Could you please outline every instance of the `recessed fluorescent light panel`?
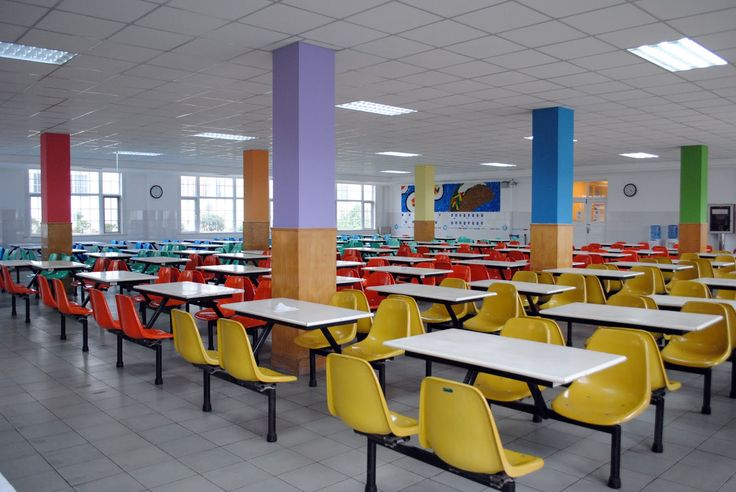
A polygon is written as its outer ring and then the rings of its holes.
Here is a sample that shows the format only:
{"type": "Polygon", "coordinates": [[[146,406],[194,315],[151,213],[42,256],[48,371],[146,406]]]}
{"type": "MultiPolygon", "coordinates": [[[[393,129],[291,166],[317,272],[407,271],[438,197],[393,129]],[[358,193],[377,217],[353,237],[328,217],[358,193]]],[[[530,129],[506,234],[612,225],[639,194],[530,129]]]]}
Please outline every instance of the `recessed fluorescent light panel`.
{"type": "Polygon", "coordinates": [[[399,152],[389,151],[387,152],[379,152],[375,154],[377,155],[381,155],[399,157],[414,157],[421,156],[421,154],[411,153],[399,152]]]}
{"type": "Polygon", "coordinates": [[[491,162],[487,163],[482,163],[479,165],[494,167],[498,167],[502,168],[509,167],[516,167],[516,165],[515,164],[503,163],[494,162],[491,162]]]}
{"type": "Polygon", "coordinates": [[[406,114],[416,112],[416,110],[386,105],[365,101],[355,101],[353,102],[337,105],[335,106],[339,108],[347,109],[372,113],[389,116],[393,116],[406,114]]]}
{"type": "Polygon", "coordinates": [[[410,171],[394,170],[382,170],[381,173],[394,174],[410,174],[410,171]]]}
{"type": "Polygon", "coordinates": [[[728,64],[725,60],[697,43],[687,38],[683,38],[677,41],[668,41],[659,43],[655,45],[645,45],[635,48],[628,49],[628,51],[653,63],[667,70],[674,72],[728,64]]]}
{"type": "Polygon", "coordinates": [[[129,151],[117,151],[116,154],[119,155],[140,156],[145,156],[149,157],[158,156],[162,155],[162,153],[147,152],[129,151]]]}
{"type": "Polygon", "coordinates": [[[628,153],[618,154],[621,156],[637,159],[657,158],[660,156],[656,155],[642,152],[637,152],[635,153],[628,153]]]}
{"type": "Polygon", "coordinates": [[[256,139],[257,137],[241,135],[220,133],[205,132],[203,133],[196,134],[193,136],[198,137],[216,139],[230,140],[235,141],[246,141],[256,139]]]}
{"type": "Polygon", "coordinates": [[[77,55],[76,53],[18,44],[4,42],[0,42],[0,57],[48,64],[53,64],[60,65],[65,63],[77,55]]]}

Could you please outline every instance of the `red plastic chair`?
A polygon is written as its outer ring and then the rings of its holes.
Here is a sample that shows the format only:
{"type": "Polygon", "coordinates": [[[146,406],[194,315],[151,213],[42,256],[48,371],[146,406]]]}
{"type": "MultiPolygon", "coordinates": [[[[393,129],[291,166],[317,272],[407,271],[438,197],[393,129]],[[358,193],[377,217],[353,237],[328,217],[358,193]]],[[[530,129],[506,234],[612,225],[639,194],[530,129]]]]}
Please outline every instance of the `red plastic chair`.
{"type": "Polygon", "coordinates": [[[657,245],[652,247],[652,251],[655,252],[657,257],[666,257],[664,258],[670,257],[669,252],[669,251],[665,246],[657,245]]]}
{"type": "MultiPolygon", "coordinates": [[[[425,285],[436,285],[436,277],[426,277],[420,281],[416,278],[412,278],[412,283],[421,283],[425,285]]],[[[432,269],[436,268],[436,262],[424,262],[414,265],[418,268],[423,268],[432,269]]]]}
{"type": "Polygon", "coordinates": [[[16,295],[25,299],[25,322],[30,324],[30,296],[36,294],[37,291],[19,284],[16,284],[11,275],[8,267],[2,267],[2,272],[6,291],[12,295],[12,305],[11,316],[16,316],[16,295]]]}
{"type": "Polygon", "coordinates": [[[472,253],[470,245],[466,243],[460,243],[458,247],[457,252],[462,253],[472,253]]]}
{"type": "Polygon", "coordinates": [[[362,257],[360,253],[360,252],[353,250],[348,249],[343,252],[342,256],[342,260],[347,261],[355,261],[362,262],[362,257]]]}
{"type": "Polygon", "coordinates": [[[104,294],[101,290],[95,289],[90,289],[89,293],[91,309],[92,309],[93,316],[99,327],[109,331],[117,331],[121,330],[121,326],[120,321],[114,319],[104,294]]]}
{"type": "Polygon", "coordinates": [[[517,240],[512,240],[508,242],[508,245],[513,246],[519,246],[521,243],[517,240]]]}
{"type": "MultiPolygon", "coordinates": [[[[194,315],[195,318],[207,322],[208,326],[208,346],[209,350],[214,350],[213,336],[215,324],[220,317],[213,308],[207,308],[197,311],[194,315]]],[[[215,301],[223,316],[221,317],[229,318],[235,315],[235,311],[221,307],[222,304],[241,302],[245,301],[245,292],[240,292],[226,298],[215,301]]],[[[246,277],[231,276],[227,276],[224,286],[237,289],[244,289],[244,285],[246,280],[250,282],[246,277]]]]}
{"type": "Polygon", "coordinates": [[[623,254],[627,254],[627,256],[625,257],[621,257],[619,261],[628,261],[637,262],[639,261],[639,257],[637,251],[629,249],[627,249],[622,251],[623,254]]]}
{"type": "Polygon", "coordinates": [[[450,263],[451,261],[449,257],[446,253],[441,253],[434,256],[435,263],[436,262],[441,262],[450,263]]]}
{"type": "Polygon", "coordinates": [[[397,251],[397,256],[408,256],[412,251],[410,247],[406,244],[402,243],[399,247],[397,251]]]}
{"type": "MultiPolygon", "coordinates": [[[[87,290],[91,288],[95,288],[96,282],[91,280],[83,279],[81,281],[75,278],[71,284],[74,287],[80,287],[84,290],[87,290]]],[[[101,272],[107,270],[108,260],[101,258],[97,258],[93,265],[92,272],[101,272]]],[[[110,287],[108,284],[101,284],[96,287],[101,289],[106,290],[110,287]]]]}
{"type": "Polygon", "coordinates": [[[124,260],[115,260],[111,261],[108,267],[109,272],[110,271],[130,271],[130,270],[127,264],[124,260]]]}
{"type": "Polygon", "coordinates": [[[580,262],[584,264],[580,266],[576,266],[576,268],[584,268],[591,264],[592,262],[590,255],[575,255],[573,258],[573,262],[580,262]]]}
{"type": "Polygon", "coordinates": [[[271,266],[271,259],[262,259],[258,261],[257,265],[261,268],[270,268],[271,266]]]}
{"type": "Polygon", "coordinates": [[[155,384],[158,385],[162,384],[162,359],[161,340],[173,339],[173,334],[155,329],[150,329],[143,326],[137,314],[133,301],[130,297],[118,294],[115,298],[122,331],[126,337],[156,351],[156,373],[155,384]]]}
{"type": "MultiPolygon", "coordinates": [[[[184,271],[180,271],[171,267],[160,268],[158,273],[158,277],[155,284],[168,283],[180,281],[180,277],[188,278],[190,274],[184,275],[184,271]]],[[[155,295],[148,295],[151,300],[149,307],[153,309],[157,309],[163,299],[163,297],[155,295]]],[[[169,300],[166,305],[167,308],[176,307],[186,304],[185,301],[170,299],[169,300]]],[[[144,302],[147,300],[142,296],[136,296],[132,299],[136,302],[144,302]]],[[[199,274],[203,284],[204,282],[200,272],[195,272],[199,274]]]]}
{"type": "Polygon", "coordinates": [[[185,265],[184,270],[195,270],[196,268],[197,267],[202,265],[202,259],[200,255],[194,254],[190,254],[192,255],[189,255],[187,263],[185,265]]]}
{"type": "MultiPolygon", "coordinates": [[[[218,257],[214,255],[209,255],[204,258],[202,266],[215,266],[220,264],[220,261],[218,257]]],[[[217,276],[213,273],[201,271],[206,282],[210,282],[217,276]]]]}
{"type": "Polygon", "coordinates": [[[46,306],[51,308],[55,310],[58,309],[56,301],[53,295],[47,279],[45,276],[39,275],[37,278],[38,285],[38,289],[41,300],[46,306]]]}
{"type": "Polygon", "coordinates": [[[507,260],[507,256],[500,252],[494,249],[489,252],[484,258],[485,259],[495,261],[503,261],[507,260]]]}
{"type": "Polygon", "coordinates": [[[514,261],[524,261],[529,259],[527,254],[523,252],[519,251],[509,251],[507,254],[508,259],[514,261]]]}
{"type": "Polygon", "coordinates": [[[83,334],[83,341],[82,352],[88,352],[88,331],[87,316],[92,315],[92,310],[82,306],[76,303],[70,302],[67,296],[66,288],[60,279],[53,279],[52,281],[58,310],[61,316],[61,334],[60,339],[66,340],[66,316],[71,316],[75,318],[82,324],[83,334]]]}
{"type": "Polygon", "coordinates": [[[452,273],[448,274],[446,278],[456,278],[464,280],[466,283],[471,281],[471,272],[469,266],[461,265],[453,265],[452,268],[452,273]]]}
{"type": "Polygon", "coordinates": [[[184,270],[179,273],[176,282],[185,282],[206,283],[202,272],[195,270],[184,270]]]}
{"type": "MultiPolygon", "coordinates": [[[[230,319],[240,322],[244,327],[244,328],[252,330],[251,335],[254,343],[258,336],[258,329],[264,326],[266,326],[267,322],[241,315],[234,315],[230,319]]],[[[271,284],[270,280],[264,279],[255,290],[255,294],[253,300],[258,300],[269,299],[272,297],[271,284]]]]}
{"type": "MultiPolygon", "coordinates": [[[[392,285],[395,284],[395,280],[391,274],[384,272],[373,272],[366,278],[365,287],[388,285],[392,285]]],[[[379,294],[377,292],[365,289],[365,293],[371,310],[376,310],[382,300],[386,298],[386,297],[379,294]]]]}
{"type": "Polygon", "coordinates": [[[706,246],[706,252],[711,252],[713,251],[713,247],[709,244],[707,245],[706,246]]]}
{"type": "Polygon", "coordinates": [[[469,265],[470,271],[471,281],[486,280],[490,280],[491,277],[487,268],[483,265],[473,264],[469,265]]]}
{"type": "Polygon", "coordinates": [[[389,266],[389,261],[385,258],[369,258],[366,266],[371,267],[385,266],[389,266]]]}
{"type": "MultiPolygon", "coordinates": [[[[430,250],[428,246],[417,246],[416,248],[416,252],[422,254],[427,254],[431,251],[430,250]]],[[[410,253],[411,253],[411,251],[407,252],[410,253]]]]}
{"type": "Polygon", "coordinates": [[[360,277],[360,275],[357,269],[353,268],[340,268],[336,270],[336,275],[339,276],[358,278],[360,277]]]}
{"type": "Polygon", "coordinates": [[[591,264],[601,264],[605,263],[604,257],[599,254],[597,254],[591,253],[591,254],[587,256],[591,259],[591,264]]]}
{"type": "Polygon", "coordinates": [[[497,242],[494,248],[495,250],[508,248],[505,242],[497,242]]]}

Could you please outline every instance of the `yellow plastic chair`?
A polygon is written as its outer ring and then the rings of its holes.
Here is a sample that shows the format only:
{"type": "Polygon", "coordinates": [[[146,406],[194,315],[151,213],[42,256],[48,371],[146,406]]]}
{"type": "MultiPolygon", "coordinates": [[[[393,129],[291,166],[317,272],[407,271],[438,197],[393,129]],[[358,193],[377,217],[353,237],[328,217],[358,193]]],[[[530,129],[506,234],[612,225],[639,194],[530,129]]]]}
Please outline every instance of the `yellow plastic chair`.
{"type": "Polygon", "coordinates": [[[606,296],[600,281],[599,281],[598,277],[590,275],[592,276],[585,276],[586,302],[594,304],[606,304],[606,296]]]}
{"type": "MultiPolygon", "coordinates": [[[[421,316],[423,321],[430,325],[434,325],[450,323],[452,319],[445,305],[437,303],[433,303],[427,310],[421,312],[421,316]]],[[[467,283],[463,279],[455,278],[446,278],[441,281],[440,286],[463,289],[468,289],[467,283]]],[[[468,316],[468,305],[473,303],[454,304],[452,308],[459,321],[468,316]]]]}
{"type": "Polygon", "coordinates": [[[713,268],[710,260],[708,259],[700,258],[696,260],[693,260],[697,266],[700,278],[714,278],[715,276],[713,268]]]}
{"type": "Polygon", "coordinates": [[[652,273],[654,282],[654,294],[666,294],[665,281],[661,269],[656,267],[638,267],[641,268],[648,269],[652,273]]]}
{"type": "Polygon", "coordinates": [[[540,309],[545,309],[564,305],[575,302],[586,302],[586,284],[584,276],[579,274],[562,274],[557,279],[556,285],[572,286],[576,289],[553,295],[550,301],[540,306],[540,309]]]}
{"type": "Polygon", "coordinates": [[[681,261],[682,260],[692,261],[696,260],[700,258],[698,254],[696,253],[690,252],[686,252],[688,253],[680,253],[679,257],[681,261]]]}
{"type": "Polygon", "coordinates": [[[422,381],[420,392],[419,425],[419,441],[423,447],[432,449],[441,460],[453,467],[467,472],[488,475],[502,474],[512,478],[520,477],[541,469],[545,463],[541,458],[505,449],[503,445],[491,411],[481,392],[472,386],[440,378],[430,377],[422,381]]]}
{"type": "MultiPolygon", "coordinates": [[[[665,284],[671,281],[673,277],[674,272],[672,271],[668,271],[662,270],[662,273],[665,284]]],[[[664,264],[673,264],[672,259],[668,257],[656,257],[657,263],[664,264]]]]}
{"type": "MultiPolygon", "coordinates": [[[[340,292],[350,293],[354,298],[356,302],[356,309],[361,311],[370,312],[369,302],[365,294],[362,290],[350,289],[346,289],[340,292]]],[[[357,321],[357,333],[361,335],[367,335],[371,329],[373,317],[366,317],[368,318],[363,318],[357,321]]]]}
{"type": "Polygon", "coordinates": [[[504,283],[493,283],[488,288],[488,292],[495,292],[497,295],[484,298],[480,311],[477,315],[463,322],[463,327],[469,330],[486,333],[491,333],[500,331],[508,320],[523,315],[523,306],[520,311],[520,300],[516,289],[513,285],[504,283]]]}
{"type": "Polygon", "coordinates": [[[672,273],[671,280],[666,286],[667,292],[671,294],[671,289],[676,281],[693,280],[699,278],[699,270],[697,264],[693,261],[681,261],[677,264],[692,266],[692,268],[683,270],[679,270],[672,273]]]}
{"type": "Polygon", "coordinates": [[[672,286],[670,290],[669,294],[673,296],[693,297],[700,298],[711,298],[709,287],[702,283],[690,280],[673,280],[672,286]]]}
{"type": "MultiPolygon", "coordinates": [[[[736,272],[736,263],[734,265],[716,268],[713,268],[714,273],[716,278],[729,278],[732,273],[736,272]]],[[[719,254],[715,259],[715,261],[724,262],[735,262],[734,256],[729,254],[719,254]]],[[[735,291],[731,291],[732,294],[735,291]]]]}
{"type": "Polygon", "coordinates": [[[552,410],[564,418],[591,428],[611,434],[611,462],[608,486],[612,488],[620,488],[621,425],[634,419],[645,411],[650,401],[651,386],[647,345],[643,336],[633,330],[623,330],[607,328],[598,328],[589,341],[587,349],[626,356],[625,361],[609,368],[579,379],[572,383],[570,387],[552,401],[552,410]]]}
{"type": "MultiPolygon", "coordinates": [[[[624,282],[621,280],[609,280],[609,290],[607,291],[609,294],[619,292],[623,288],[624,282]]],[[[620,269],[617,266],[610,263],[606,263],[605,265],[608,270],[614,270],[618,271],[620,269]]]]}
{"type": "MultiPolygon", "coordinates": [[[[321,355],[325,356],[332,351],[331,345],[321,330],[312,330],[303,332],[294,338],[294,343],[299,346],[309,350],[309,387],[317,387],[316,372],[316,359],[317,355],[321,355]]],[[[344,345],[354,340],[357,333],[357,323],[342,325],[327,328],[332,337],[338,345],[344,345]]],[[[329,305],[353,310],[357,309],[357,301],[356,296],[352,292],[346,291],[333,293],[328,303],[329,305]]]]}
{"type": "Polygon", "coordinates": [[[651,267],[634,267],[630,270],[644,273],[643,274],[626,280],[624,283],[623,287],[620,291],[621,293],[639,295],[650,295],[654,294],[655,290],[654,276],[651,270],[651,267]]]}
{"type": "Polygon", "coordinates": [[[373,325],[367,337],[359,342],[348,346],[343,349],[344,354],[359,358],[369,363],[378,370],[379,379],[382,388],[385,388],[385,361],[404,354],[403,350],[395,349],[384,345],[385,341],[409,336],[410,324],[410,304],[402,299],[392,298],[386,298],[380,304],[374,315],[373,325]]]}
{"type": "MultiPolygon", "coordinates": [[[[555,277],[550,272],[539,271],[534,273],[538,274],[537,275],[538,283],[541,283],[551,285],[555,285],[555,277]]],[[[539,296],[537,300],[537,307],[548,302],[552,299],[553,295],[548,295],[544,296],[539,296]]]]}
{"type": "MultiPolygon", "coordinates": [[[[533,317],[520,317],[508,319],[501,332],[502,336],[564,346],[564,339],[561,331],[556,322],[550,319],[533,317]]],[[[494,402],[512,402],[531,397],[531,393],[526,382],[495,375],[479,373],[476,379],[474,386],[479,389],[485,398],[494,402]]]]}
{"type": "Polygon", "coordinates": [[[367,435],[367,477],[366,490],[376,490],[376,441],[374,436],[407,438],[418,433],[418,422],[413,418],[390,411],[380,385],[370,364],[364,360],[346,355],[332,353],[327,356],[327,404],[330,414],[340,419],[346,425],[355,431],[367,435]]]}
{"type": "MultiPolygon", "coordinates": [[[[716,291],[715,297],[719,299],[730,300],[736,300],[736,290],[727,290],[721,289],[716,291]]],[[[731,278],[736,279],[736,274],[732,273],[731,274],[723,275],[722,278],[731,278]]]]}
{"type": "Polygon", "coordinates": [[[245,329],[241,323],[230,319],[220,318],[217,323],[218,341],[220,352],[220,367],[230,376],[229,381],[266,395],[268,399],[268,425],[267,442],[273,442],[277,441],[275,408],[276,398],[276,384],[296,381],[297,377],[281,373],[268,368],[258,366],[245,329]]]}
{"type": "Polygon", "coordinates": [[[409,306],[409,336],[414,336],[426,333],[425,328],[421,318],[421,313],[415,299],[409,296],[397,294],[391,294],[387,297],[390,299],[398,299],[403,301],[409,306]]]}
{"type": "Polygon", "coordinates": [[[203,405],[202,410],[208,412],[212,411],[210,393],[210,377],[214,368],[219,368],[220,359],[218,351],[205,349],[194,318],[190,313],[180,310],[171,310],[171,316],[175,349],[183,359],[197,367],[201,368],[203,373],[203,405]]]}
{"type": "Polygon", "coordinates": [[[700,374],[704,375],[703,402],[701,412],[705,414],[710,414],[712,368],[728,360],[731,354],[732,344],[728,313],[722,304],[693,301],[685,304],[681,311],[685,312],[718,315],[723,317],[721,321],[703,330],[688,333],[682,336],[674,336],[661,352],[667,368],[700,374]]]}
{"type": "MultiPolygon", "coordinates": [[[[532,283],[539,283],[538,276],[537,272],[521,270],[517,270],[512,276],[512,280],[516,281],[532,283]]],[[[523,306],[526,310],[532,308],[529,304],[528,298],[525,296],[520,296],[521,301],[523,306]]],[[[534,304],[538,304],[539,300],[538,296],[532,296],[532,301],[534,304]]]]}
{"type": "MultiPolygon", "coordinates": [[[[611,290],[611,280],[607,279],[603,280],[599,279],[599,281],[603,290],[605,294],[610,294],[611,290]]],[[[607,270],[609,269],[607,264],[591,264],[586,266],[586,269],[590,269],[607,270]]]]}
{"type": "MultiPolygon", "coordinates": [[[[608,304],[611,305],[625,307],[632,307],[645,309],[648,308],[646,299],[652,300],[644,296],[640,296],[632,294],[618,293],[608,298],[608,304]]],[[[656,302],[655,307],[656,309],[656,302]]]]}

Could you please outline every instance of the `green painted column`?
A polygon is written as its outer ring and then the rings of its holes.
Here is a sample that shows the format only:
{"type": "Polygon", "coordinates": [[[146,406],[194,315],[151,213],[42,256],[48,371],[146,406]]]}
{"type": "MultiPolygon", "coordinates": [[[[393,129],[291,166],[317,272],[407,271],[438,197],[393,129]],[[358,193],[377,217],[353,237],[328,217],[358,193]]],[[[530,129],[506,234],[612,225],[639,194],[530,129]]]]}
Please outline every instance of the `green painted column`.
{"type": "Polygon", "coordinates": [[[681,252],[698,252],[705,251],[707,244],[707,214],[708,192],[708,147],[704,145],[681,146],[680,199],[679,247],[681,252]]]}

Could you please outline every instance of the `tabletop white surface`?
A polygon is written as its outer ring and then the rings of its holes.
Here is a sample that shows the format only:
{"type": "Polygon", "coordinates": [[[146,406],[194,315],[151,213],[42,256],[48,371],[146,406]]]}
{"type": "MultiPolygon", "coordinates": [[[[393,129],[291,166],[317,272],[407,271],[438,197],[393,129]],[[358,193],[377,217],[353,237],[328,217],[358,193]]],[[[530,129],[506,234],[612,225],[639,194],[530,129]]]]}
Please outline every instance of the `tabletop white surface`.
{"type": "Polygon", "coordinates": [[[486,256],[486,254],[480,253],[471,253],[449,252],[437,252],[433,253],[428,253],[428,256],[446,255],[450,258],[465,259],[480,259],[486,256]]]}
{"type": "Polygon", "coordinates": [[[321,326],[344,322],[346,323],[373,316],[373,314],[368,312],[337,307],[321,304],[284,298],[275,298],[262,300],[223,304],[221,307],[232,310],[240,314],[256,316],[261,318],[307,328],[316,328],[321,326]]]}
{"type": "Polygon", "coordinates": [[[434,269],[413,267],[401,266],[396,265],[394,266],[388,266],[366,267],[362,270],[367,271],[384,272],[399,275],[419,277],[445,275],[453,272],[452,270],[440,269],[434,269]]]}
{"type": "Polygon", "coordinates": [[[500,336],[496,336],[459,329],[448,329],[430,333],[392,340],[383,343],[387,346],[415,353],[468,364],[487,369],[506,372],[527,378],[532,378],[546,382],[551,386],[558,386],[570,383],[577,379],[613,366],[627,360],[624,356],[500,336]]]}
{"type": "Polygon", "coordinates": [[[10,269],[20,267],[27,267],[31,266],[32,262],[31,260],[0,260],[0,266],[4,266],[10,268],[10,269]]]}
{"type": "Polygon", "coordinates": [[[547,269],[543,271],[555,274],[577,274],[594,276],[606,279],[627,279],[642,275],[644,274],[644,272],[632,271],[626,271],[608,270],[588,268],[556,268],[554,269],[547,269]]]}
{"type": "Polygon", "coordinates": [[[214,273],[237,275],[266,274],[271,273],[271,268],[252,266],[254,265],[247,265],[230,264],[226,265],[218,265],[200,266],[196,269],[214,273]]]}
{"type": "Polygon", "coordinates": [[[694,280],[704,284],[709,287],[717,289],[730,290],[736,290],[736,278],[699,278],[694,280]]]}
{"type": "Polygon", "coordinates": [[[506,253],[514,251],[530,254],[531,252],[530,248],[510,248],[506,247],[508,248],[503,248],[496,250],[500,252],[506,253]]]}
{"type": "Polygon", "coordinates": [[[116,259],[128,259],[134,256],[128,253],[112,252],[91,252],[86,255],[93,258],[116,259]]]}
{"type": "Polygon", "coordinates": [[[31,265],[33,268],[46,270],[63,269],[84,269],[89,268],[85,264],[77,262],[71,261],[32,261],[31,265]]]}
{"type": "Polygon", "coordinates": [[[135,287],[137,291],[185,300],[218,296],[226,297],[238,293],[242,293],[243,289],[238,289],[210,284],[203,284],[192,282],[175,282],[173,283],[149,284],[139,285],[135,287]]]}
{"type": "Polygon", "coordinates": [[[430,258],[408,257],[406,256],[387,256],[386,259],[391,263],[407,263],[411,264],[413,263],[432,262],[434,259],[430,258]]]}
{"type": "Polygon", "coordinates": [[[486,289],[491,285],[498,283],[509,284],[515,286],[518,292],[522,294],[539,295],[551,295],[571,290],[575,290],[575,287],[570,286],[528,282],[505,280],[491,279],[489,280],[481,280],[470,282],[469,285],[471,288],[482,289],[486,289]]]}
{"type": "Polygon", "coordinates": [[[336,268],[352,268],[365,266],[367,264],[364,262],[353,261],[341,260],[337,260],[336,263],[336,268]]]}
{"type": "Polygon", "coordinates": [[[463,265],[480,265],[488,267],[515,268],[520,268],[526,266],[529,262],[525,260],[512,261],[496,260],[463,260],[463,261],[456,262],[463,265]]]}
{"type": "Polygon", "coordinates": [[[261,254],[244,253],[216,253],[215,256],[222,258],[228,259],[247,260],[253,260],[270,259],[272,256],[261,254]]]}
{"type": "Polygon", "coordinates": [[[728,304],[736,308],[736,300],[730,300],[714,298],[706,298],[708,299],[694,297],[663,295],[649,295],[649,297],[655,301],[659,307],[681,308],[688,302],[698,302],[715,303],[728,304]]]}
{"type": "Polygon", "coordinates": [[[209,249],[187,249],[174,251],[172,252],[179,255],[187,255],[195,254],[203,256],[208,255],[215,254],[216,251],[209,249]]]}
{"type": "Polygon", "coordinates": [[[360,252],[369,253],[373,253],[377,254],[381,253],[385,253],[385,254],[394,252],[393,250],[388,248],[381,248],[361,247],[349,247],[344,250],[352,250],[360,252]]]}
{"type": "Polygon", "coordinates": [[[420,284],[404,283],[400,284],[366,287],[366,290],[370,290],[378,292],[382,294],[400,294],[440,302],[457,303],[474,301],[482,298],[497,295],[493,292],[477,291],[469,289],[463,289],[420,284]]]}
{"type": "Polygon", "coordinates": [[[686,313],[638,308],[582,303],[577,302],[539,311],[543,317],[559,317],[572,318],[579,322],[616,326],[621,324],[636,325],[648,330],[654,328],[675,330],[684,332],[699,331],[720,321],[721,316],[693,313],[686,313]]]}
{"type": "Polygon", "coordinates": [[[116,284],[122,282],[143,282],[155,280],[159,278],[155,275],[151,275],[127,271],[103,271],[101,272],[83,272],[76,274],[76,277],[111,284],[116,284]]]}
{"type": "MultiPolygon", "coordinates": [[[[711,266],[714,268],[720,268],[733,266],[736,262],[726,261],[710,261],[711,266]]],[[[687,261],[688,260],[683,260],[676,259],[672,260],[673,264],[680,264],[682,260],[683,261],[687,261]]]]}
{"type": "Polygon", "coordinates": [[[135,259],[136,262],[162,265],[167,264],[182,264],[187,262],[188,260],[182,258],[159,256],[153,256],[151,257],[139,257],[135,259]]]}
{"type": "Polygon", "coordinates": [[[580,255],[584,256],[593,254],[598,255],[605,258],[621,258],[629,256],[628,254],[619,253],[611,252],[597,252],[581,251],[575,250],[577,251],[573,251],[573,256],[580,255]]]}
{"type": "Polygon", "coordinates": [[[361,278],[352,277],[346,276],[336,276],[336,285],[341,286],[347,285],[351,285],[365,282],[365,280],[361,278]]]}
{"type": "Polygon", "coordinates": [[[677,271],[689,269],[694,268],[690,265],[680,265],[665,263],[634,262],[622,261],[618,261],[610,263],[619,267],[629,268],[643,266],[651,266],[666,271],[677,271]]]}
{"type": "Polygon", "coordinates": [[[458,249],[459,247],[460,246],[454,245],[444,245],[436,243],[424,244],[419,244],[418,242],[418,245],[427,247],[431,250],[446,250],[446,251],[458,249]]]}

